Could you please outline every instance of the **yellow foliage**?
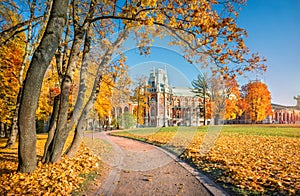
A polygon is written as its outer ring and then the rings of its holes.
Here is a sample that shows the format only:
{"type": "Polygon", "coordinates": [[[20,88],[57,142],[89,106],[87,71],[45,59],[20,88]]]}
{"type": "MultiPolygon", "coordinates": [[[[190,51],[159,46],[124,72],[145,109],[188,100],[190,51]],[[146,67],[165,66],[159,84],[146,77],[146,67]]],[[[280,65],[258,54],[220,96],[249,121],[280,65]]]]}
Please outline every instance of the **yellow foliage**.
{"type": "Polygon", "coordinates": [[[100,118],[103,118],[111,115],[112,107],[112,99],[111,101],[112,95],[112,90],[114,86],[114,82],[112,78],[110,76],[106,75],[102,78],[100,85],[100,91],[97,97],[94,107],[98,114],[100,118]]]}
{"type": "MultiPolygon", "coordinates": [[[[37,168],[33,173],[27,174],[15,172],[17,168],[17,163],[18,159],[17,154],[17,148],[8,149],[4,149],[0,155],[1,160],[0,169],[1,173],[0,180],[1,181],[0,188],[0,195],[70,195],[73,190],[79,187],[79,185],[85,180],[80,174],[86,174],[99,169],[99,159],[92,154],[87,148],[82,145],[76,157],[70,159],[63,157],[62,161],[58,163],[43,164],[39,161],[37,168]]],[[[43,134],[39,134],[37,137],[37,153],[39,157],[41,157],[46,139],[47,135],[43,134]]],[[[1,138],[1,147],[5,146],[5,140],[1,138]]],[[[72,137],[69,137],[66,146],[71,142],[72,137]]]]}
{"type": "MultiPolygon", "coordinates": [[[[10,124],[15,111],[17,99],[20,87],[19,78],[19,73],[22,62],[25,49],[25,44],[23,40],[25,39],[25,34],[23,33],[18,37],[14,38],[5,45],[0,45],[0,81],[1,79],[0,88],[0,95],[1,99],[0,104],[0,121],[6,124],[10,124]]],[[[4,41],[1,37],[0,42],[4,41]]]]}
{"type": "Polygon", "coordinates": [[[47,120],[51,114],[52,112],[53,107],[54,97],[60,93],[59,81],[57,71],[53,65],[50,65],[50,66],[46,72],[44,77],[40,95],[37,109],[36,114],[37,119],[41,120],[47,120]]]}

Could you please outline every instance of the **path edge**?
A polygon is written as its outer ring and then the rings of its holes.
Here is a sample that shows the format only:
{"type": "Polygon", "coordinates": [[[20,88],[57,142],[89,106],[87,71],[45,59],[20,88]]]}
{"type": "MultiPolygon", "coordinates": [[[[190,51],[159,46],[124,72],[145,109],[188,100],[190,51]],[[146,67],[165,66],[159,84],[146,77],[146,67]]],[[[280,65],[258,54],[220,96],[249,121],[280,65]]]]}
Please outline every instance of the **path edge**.
{"type": "Polygon", "coordinates": [[[182,167],[190,173],[207,189],[212,195],[219,196],[231,196],[226,191],[212,180],[195,168],[193,167],[188,163],[183,160],[179,159],[178,156],[173,153],[169,151],[169,149],[155,145],[145,142],[143,142],[152,145],[159,150],[166,154],[178,163],[182,167]]]}
{"type": "Polygon", "coordinates": [[[161,151],[170,157],[175,161],[182,167],[194,176],[207,190],[209,192],[213,195],[216,196],[230,196],[230,194],[225,191],[222,187],[217,184],[212,180],[204,174],[200,172],[200,171],[193,167],[188,163],[178,158],[178,155],[175,154],[168,149],[168,148],[161,146],[137,139],[128,137],[114,135],[109,133],[107,133],[111,136],[118,137],[122,137],[128,139],[137,141],[143,143],[148,144],[153,146],[157,149],[161,151]]]}

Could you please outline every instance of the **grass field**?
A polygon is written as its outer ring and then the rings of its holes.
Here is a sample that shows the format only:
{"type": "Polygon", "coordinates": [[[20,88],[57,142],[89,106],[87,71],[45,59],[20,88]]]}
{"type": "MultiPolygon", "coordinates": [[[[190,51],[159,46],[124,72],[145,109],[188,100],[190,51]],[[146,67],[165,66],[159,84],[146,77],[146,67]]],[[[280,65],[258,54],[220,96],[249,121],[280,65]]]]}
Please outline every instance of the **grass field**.
{"type": "Polygon", "coordinates": [[[163,146],[170,149],[194,165],[200,170],[204,172],[224,187],[236,194],[243,195],[300,195],[300,125],[288,125],[230,125],[215,127],[169,127],[158,129],[137,129],[114,133],[112,134],[133,138],[163,146]]]}

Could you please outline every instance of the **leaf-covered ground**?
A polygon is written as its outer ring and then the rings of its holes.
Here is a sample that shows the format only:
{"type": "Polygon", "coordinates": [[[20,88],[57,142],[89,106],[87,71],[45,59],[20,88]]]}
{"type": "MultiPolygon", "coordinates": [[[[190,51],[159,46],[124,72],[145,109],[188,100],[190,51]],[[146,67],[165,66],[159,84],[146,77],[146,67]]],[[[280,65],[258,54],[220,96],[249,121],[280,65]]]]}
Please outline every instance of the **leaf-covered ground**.
{"type": "MultiPolygon", "coordinates": [[[[14,148],[8,149],[2,149],[5,145],[6,139],[0,138],[0,145],[1,149],[0,156],[0,195],[69,195],[77,191],[81,191],[83,182],[84,182],[89,174],[99,174],[102,166],[100,160],[95,156],[83,145],[81,146],[79,151],[75,157],[70,159],[63,157],[62,161],[58,163],[43,164],[39,161],[36,171],[30,174],[23,174],[15,172],[17,168],[17,163],[18,159],[17,154],[17,143],[14,148]]],[[[43,134],[37,134],[37,155],[41,158],[45,141],[46,141],[47,135],[43,134]]],[[[69,137],[66,146],[71,142],[72,137],[69,137]]]]}
{"type": "Polygon", "coordinates": [[[221,133],[208,153],[200,153],[201,146],[207,131],[207,127],[201,127],[193,133],[192,128],[188,128],[180,133],[183,136],[178,135],[175,127],[165,128],[151,134],[145,134],[146,130],[137,130],[128,132],[114,133],[123,136],[144,140],[151,143],[180,148],[185,147],[181,156],[182,158],[190,161],[200,169],[211,176],[225,187],[229,188],[237,194],[244,195],[300,195],[300,126],[223,126],[221,133]],[[190,134],[194,137],[186,144],[184,139],[190,134]]]}

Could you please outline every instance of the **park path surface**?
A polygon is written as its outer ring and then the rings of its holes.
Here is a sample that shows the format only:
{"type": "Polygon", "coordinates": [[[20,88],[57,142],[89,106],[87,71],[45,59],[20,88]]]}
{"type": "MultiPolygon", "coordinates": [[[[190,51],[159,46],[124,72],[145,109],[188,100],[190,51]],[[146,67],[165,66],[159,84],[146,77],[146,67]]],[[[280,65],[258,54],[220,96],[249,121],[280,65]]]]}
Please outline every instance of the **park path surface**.
{"type": "MultiPolygon", "coordinates": [[[[98,133],[93,133],[94,142],[99,138],[107,144],[108,151],[104,156],[102,151],[101,159],[109,166],[109,173],[102,183],[100,189],[98,189],[96,195],[114,196],[139,195],[151,196],[156,195],[181,195],[190,196],[195,195],[199,196],[214,195],[228,195],[210,180],[185,163],[181,161],[175,156],[162,149],[152,145],[130,139],[108,135],[107,132],[102,132],[98,133]]],[[[89,145],[94,145],[90,143],[89,145]]]]}

